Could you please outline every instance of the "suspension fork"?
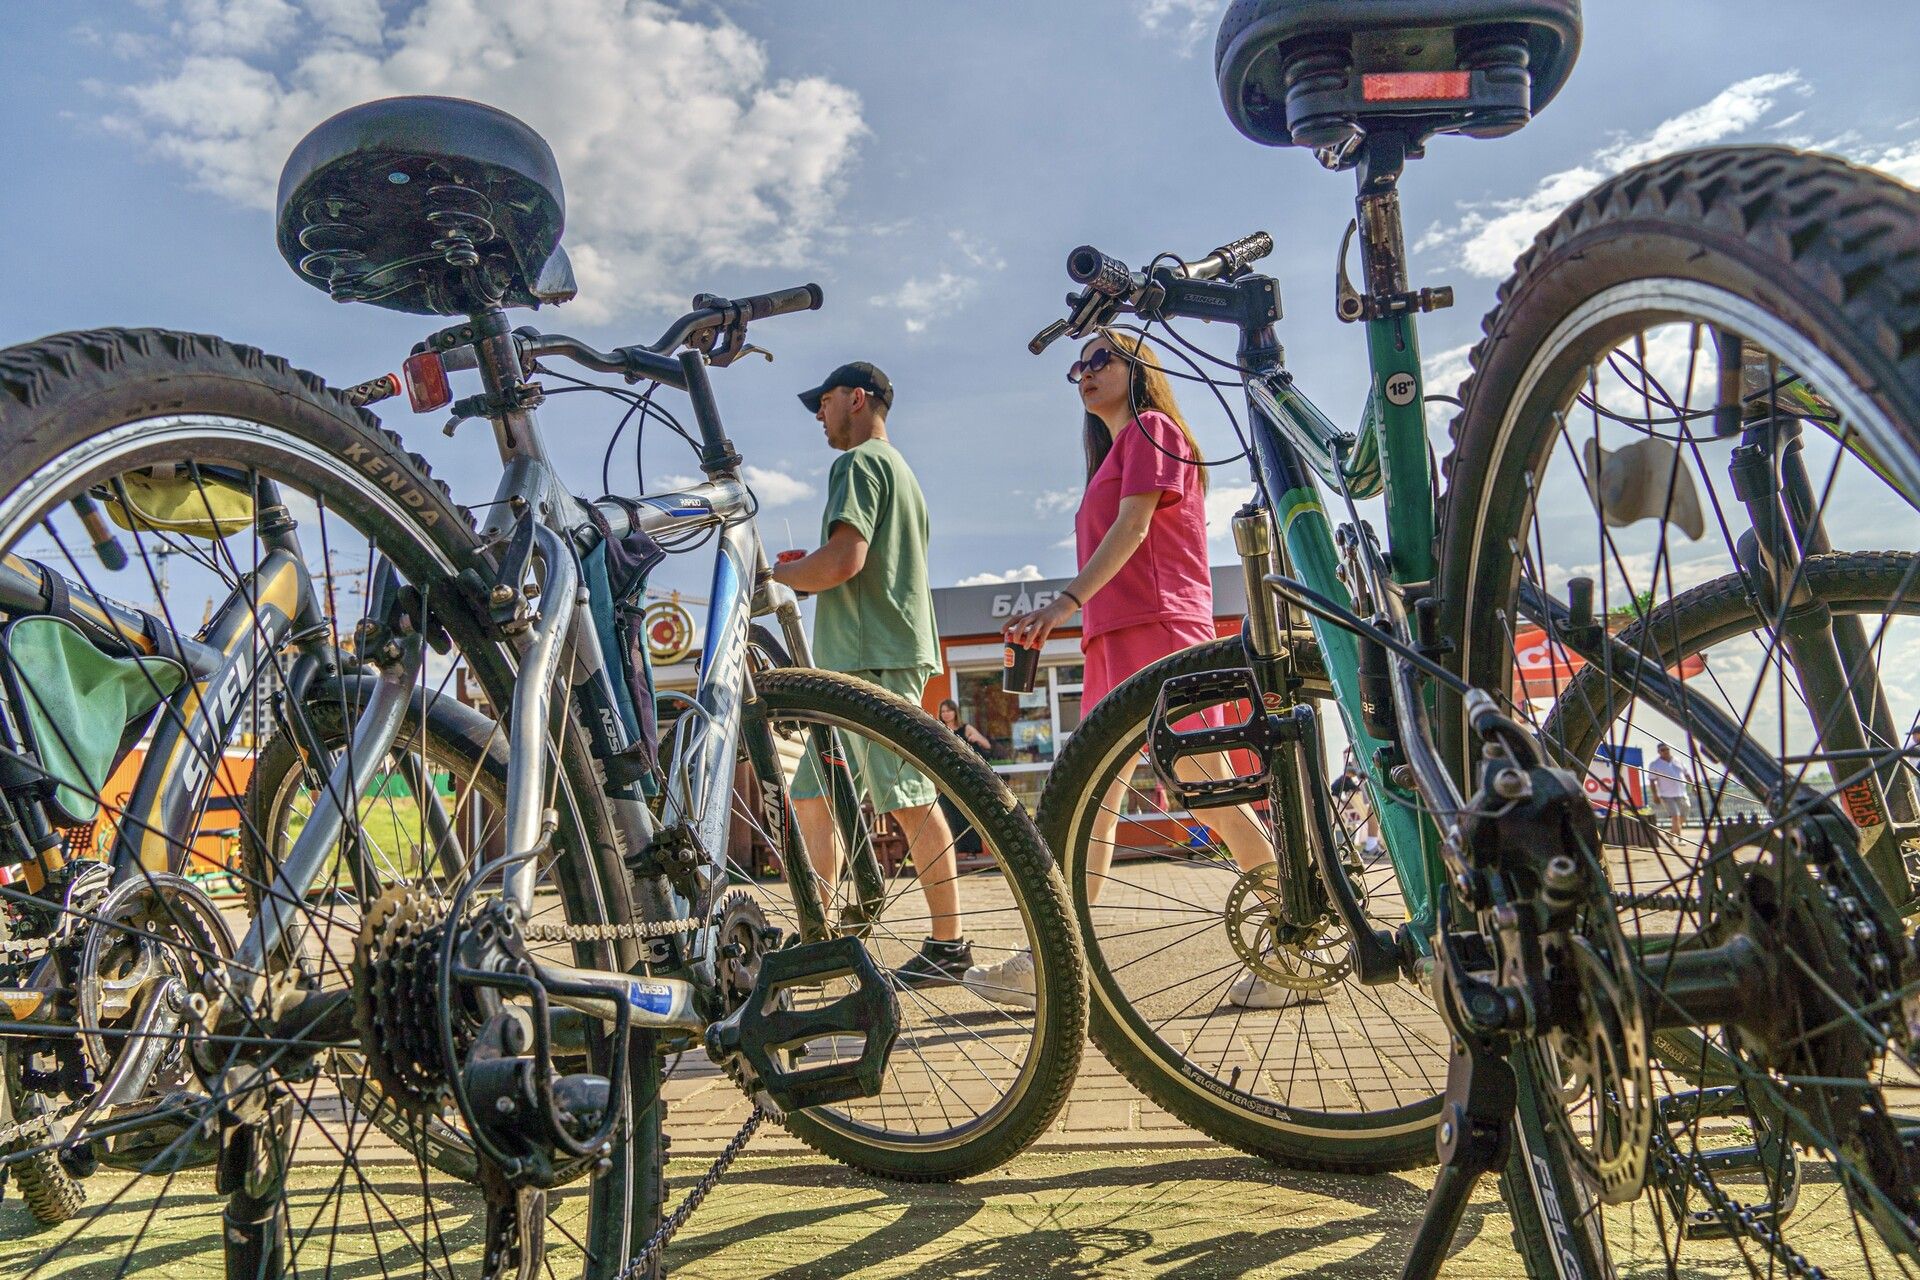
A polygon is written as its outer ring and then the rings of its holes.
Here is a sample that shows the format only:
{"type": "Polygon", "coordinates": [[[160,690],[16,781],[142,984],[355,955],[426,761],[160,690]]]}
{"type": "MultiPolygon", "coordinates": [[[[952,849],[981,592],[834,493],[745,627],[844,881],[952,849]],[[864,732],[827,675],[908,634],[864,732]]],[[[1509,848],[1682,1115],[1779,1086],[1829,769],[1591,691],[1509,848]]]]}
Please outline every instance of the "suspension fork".
{"type": "Polygon", "coordinates": [[[1811,546],[1830,546],[1800,454],[1800,425],[1772,419],[1745,429],[1728,465],[1734,492],[1747,510],[1752,529],[1740,537],[1736,550],[1745,576],[1758,593],[1760,608],[1777,621],[1780,640],[1800,681],[1801,692],[1814,721],[1817,750],[1837,755],[1836,771],[1842,810],[1858,831],[1863,856],[1893,900],[1903,906],[1914,896],[1890,814],[1885,779],[1898,763],[1860,770],[1852,762],[1869,758],[1876,713],[1888,721],[1882,742],[1897,750],[1877,672],[1858,617],[1837,617],[1808,588],[1801,565],[1811,546]]]}
{"type": "MultiPolygon", "coordinates": [[[[1264,581],[1274,568],[1274,549],[1270,512],[1252,502],[1238,512],[1232,523],[1235,546],[1241,560],[1248,607],[1242,635],[1243,649],[1254,672],[1262,704],[1250,711],[1254,716],[1277,712],[1294,703],[1288,605],[1275,602],[1264,581]]],[[[1317,749],[1317,745],[1290,741],[1277,745],[1269,768],[1268,805],[1274,832],[1275,871],[1281,919],[1290,926],[1307,927],[1324,918],[1329,907],[1325,887],[1315,875],[1314,844],[1319,833],[1309,829],[1305,816],[1309,796],[1303,789],[1297,752],[1317,749]]]]}

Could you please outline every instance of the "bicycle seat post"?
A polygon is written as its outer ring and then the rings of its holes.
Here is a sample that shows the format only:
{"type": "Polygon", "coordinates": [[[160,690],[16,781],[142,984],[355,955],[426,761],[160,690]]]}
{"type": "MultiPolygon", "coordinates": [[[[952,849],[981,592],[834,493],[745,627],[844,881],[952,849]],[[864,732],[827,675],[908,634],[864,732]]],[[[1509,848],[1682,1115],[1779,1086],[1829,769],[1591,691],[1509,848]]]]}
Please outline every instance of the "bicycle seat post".
{"type": "Polygon", "coordinates": [[[1407,158],[1407,139],[1401,134],[1388,132],[1371,135],[1362,143],[1357,175],[1356,215],[1360,231],[1362,273],[1369,301],[1375,303],[1407,293],[1404,237],[1397,184],[1407,158]]]}
{"type": "Polygon", "coordinates": [[[499,305],[470,313],[472,339],[484,391],[487,418],[493,426],[504,472],[483,532],[488,537],[500,537],[510,530],[519,513],[513,498],[527,496],[530,490],[551,490],[538,494],[541,500],[553,505],[560,497],[552,461],[548,458],[533,410],[543,400],[540,386],[525,379],[520,356],[507,313],[499,305]]]}

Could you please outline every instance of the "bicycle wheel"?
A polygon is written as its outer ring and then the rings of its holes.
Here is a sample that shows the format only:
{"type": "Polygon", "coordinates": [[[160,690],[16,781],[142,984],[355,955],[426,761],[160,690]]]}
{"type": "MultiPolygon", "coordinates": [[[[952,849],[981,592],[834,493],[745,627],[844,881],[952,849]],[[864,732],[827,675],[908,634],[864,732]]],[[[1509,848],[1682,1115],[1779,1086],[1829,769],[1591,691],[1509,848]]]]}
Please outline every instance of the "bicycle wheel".
{"type": "MultiPolygon", "coordinates": [[[[1908,1275],[1920,1267],[1920,1207],[1904,1135],[1920,1100],[1911,1026],[1888,1013],[1912,973],[1898,907],[1913,898],[1903,852],[1912,839],[1914,785],[1900,745],[1920,701],[1908,675],[1920,653],[1912,556],[1829,549],[1915,546],[1920,537],[1920,347],[1904,336],[1920,332],[1914,191],[1829,157],[1735,147],[1668,157],[1620,175],[1578,202],[1536,240],[1484,325],[1446,473],[1441,594],[1463,675],[1536,729],[1548,762],[1586,775],[1589,794],[1612,810],[1596,872],[1615,901],[1624,960],[1581,971],[1579,1025],[1558,1026],[1517,1051],[1519,1136],[1504,1182],[1519,1245],[1536,1277],[1629,1274],[1908,1275]],[[1667,983],[1692,951],[1751,941],[1779,963],[1711,984],[1733,1006],[1694,1031],[1667,1017],[1687,995],[1667,983]],[[1650,822],[1633,816],[1657,742],[1667,743],[1691,792],[1650,822]]],[[[1443,745],[1464,768],[1469,740],[1460,716],[1440,717],[1443,745]]]]}
{"type": "MultiPolygon", "coordinates": [[[[445,1096],[398,1058],[401,1029],[387,1028],[372,1045],[283,1020],[285,1008],[347,1009],[341,994],[386,981],[355,948],[364,923],[382,918],[432,928],[469,853],[457,830],[429,833],[428,807],[398,793],[430,776],[434,759],[487,742],[493,721],[453,702],[457,672],[495,707],[510,702],[514,665],[456,579],[489,570],[468,516],[376,420],[285,362],[209,337],[152,330],[59,335],[0,353],[0,451],[10,470],[0,521],[10,585],[69,580],[64,598],[8,596],[9,616],[69,606],[136,652],[168,632],[252,661],[219,677],[187,711],[163,703],[152,723],[162,733],[198,704],[240,708],[236,743],[191,739],[166,765],[212,773],[214,800],[159,821],[146,789],[81,788],[99,808],[101,836],[70,832],[63,867],[40,860],[33,892],[0,889],[27,954],[9,951],[9,964],[41,965],[80,1013],[0,1035],[25,1097],[68,1131],[0,1156],[11,1167],[61,1149],[93,1194],[59,1238],[0,1241],[0,1269],[24,1274],[113,1248],[133,1266],[164,1238],[168,1256],[244,1274],[275,1249],[274,1266],[323,1271],[371,1248],[382,1266],[490,1274],[512,1258],[512,1244],[475,1229],[488,1198],[418,1136],[446,1120],[445,1096]],[[304,572],[278,544],[292,525],[309,557],[340,577],[389,565],[412,626],[445,646],[420,668],[411,717],[384,767],[368,765],[368,786],[304,900],[287,904],[304,944],[268,952],[266,1003],[243,1002],[224,959],[266,895],[261,874],[291,827],[265,838],[239,797],[275,723],[304,721],[338,744],[356,721],[358,690],[392,664],[365,623],[336,581],[303,598],[304,572]],[[70,499],[88,495],[128,516],[121,570],[96,561],[70,499]],[[185,1170],[246,1142],[266,1164],[209,1197],[185,1170]],[[233,1013],[156,1040],[141,1033],[160,998],[233,1013]],[[244,586],[201,634],[175,620],[183,600],[244,586]],[[152,1042],[158,1063],[124,1095],[106,1096],[121,1067],[152,1042]],[[329,658],[305,697],[273,698],[307,654],[329,658]],[[161,481],[186,477],[164,518],[152,501],[161,481]],[[118,599],[158,598],[150,624],[118,599]],[[285,646],[268,650],[257,637],[285,633],[289,615],[299,624],[285,646]],[[242,888],[217,904],[202,886],[242,888]],[[101,861],[122,848],[117,878],[101,861]],[[367,1068],[341,1088],[348,1064],[367,1068]],[[284,1182],[270,1169],[284,1151],[284,1182]]],[[[557,1189],[521,1222],[545,1233],[555,1274],[613,1275],[659,1222],[658,1064],[646,1042],[627,1058],[631,1137],[608,1152],[600,1176],[557,1189]]],[[[606,928],[632,919],[620,847],[583,734],[568,719],[552,738],[553,854],[542,863],[531,925],[606,928]]],[[[574,942],[575,964],[623,968],[637,958],[613,942],[574,942]]],[[[616,1059],[606,1037],[587,1033],[579,1060],[606,1072],[616,1059]]],[[[46,780],[12,776],[8,799],[45,801],[46,780]]]]}
{"type": "MultiPolygon", "coordinates": [[[[1179,812],[1157,782],[1142,754],[1161,686],[1169,678],[1244,666],[1240,642],[1229,638],[1182,651],[1150,666],[1114,690],[1079,726],[1051,772],[1040,805],[1041,831],[1062,862],[1088,963],[1092,1038],[1111,1063],[1147,1096],[1180,1119],[1223,1142],[1290,1167],[1366,1172],[1406,1168],[1432,1162],[1440,1093],[1445,1085],[1447,1032],[1425,991],[1406,984],[1367,988],[1349,972],[1344,931],[1330,919],[1305,944],[1263,948],[1261,856],[1239,860],[1212,826],[1217,811],[1179,812]],[[1232,1002],[1237,985],[1256,973],[1287,996],[1274,1007],[1246,1008],[1232,1002]]],[[[1405,923],[1407,913],[1388,860],[1361,861],[1347,833],[1346,865],[1370,916],[1386,928],[1405,923]]]]}
{"type": "MultiPolygon", "coordinates": [[[[873,1174],[910,1181],[945,1181],[970,1176],[1000,1166],[1034,1141],[1061,1112],[1075,1076],[1085,1032],[1085,987],[1080,950],[1068,916],[1061,879],[1031,821],[996,775],[925,712],[860,679],[816,670],[787,668],[758,671],[753,682],[790,782],[818,768],[820,730],[852,761],[860,813],[840,813],[829,795],[814,802],[857,843],[873,843],[892,873],[876,909],[862,910],[847,859],[822,896],[832,926],[861,934],[896,989],[901,1025],[878,1096],[788,1114],[788,1130],[822,1153],[873,1174]],[[936,899],[952,890],[970,954],[954,959],[930,982],[907,976],[932,932],[936,899]],[[1013,991],[966,977],[1025,955],[1031,975],[1013,991]],[[979,853],[961,853],[946,815],[948,805],[979,835],[979,853]],[[895,760],[930,784],[904,796],[894,778],[895,760]],[[872,800],[884,787],[883,808],[899,797],[915,801],[879,823],[872,800]]],[[[734,791],[735,826],[778,851],[756,787],[734,791]]],[[[789,898],[770,885],[754,890],[770,920],[790,933],[800,928],[789,898]]],[[[815,999],[836,999],[841,989],[829,983],[815,999]]],[[[809,1055],[843,1050],[809,1045],[809,1055]]]]}

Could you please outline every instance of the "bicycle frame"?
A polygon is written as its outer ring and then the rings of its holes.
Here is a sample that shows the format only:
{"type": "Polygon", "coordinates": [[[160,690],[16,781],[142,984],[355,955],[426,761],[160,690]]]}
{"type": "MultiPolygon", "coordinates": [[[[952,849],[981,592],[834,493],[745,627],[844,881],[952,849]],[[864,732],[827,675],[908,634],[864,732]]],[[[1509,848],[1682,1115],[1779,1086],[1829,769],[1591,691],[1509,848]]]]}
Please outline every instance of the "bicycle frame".
{"type": "MultiPolygon", "coordinates": [[[[752,515],[751,495],[738,477],[739,459],[723,432],[701,355],[687,351],[677,360],[650,356],[647,375],[690,393],[700,434],[704,483],[679,491],[595,504],[612,537],[637,529],[661,539],[712,532],[717,544],[696,690],[679,722],[660,819],[653,817],[637,782],[608,786],[608,798],[632,850],[647,851],[663,831],[690,829],[699,853],[698,883],[708,890],[724,884],[733,766],[744,732],[772,808],[804,938],[826,938],[825,915],[763,717],[754,717],[748,625],[753,616],[777,615],[787,650],[803,666],[810,660],[795,594],[774,581],[752,515]]],[[[519,639],[520,669],[507,719],[510,748],[505,807],[504,895],[525,913],[532,911],[537,859],[552,831],[545,800],[551,760],[544,748],[557,672],[564,665],[585,706],[595,754],[612,759],[635,745],[617,708],[614,669],[600,645],[577,557],[594,535],[585,506],[559,483],[530,404],[500,396],[505,408],[491,419],[504,469],[484,535],[509,541],[495,595],[496,615],[520,599],[521,576],[540,564],[542,611],[510,622],[519,639]]],[[[420,656],[417,642],[379,685],[305,828],[277,872],[269,908],[256,917],[235,961],[240,972],[255,970],[295,923],[285,905],[299,902],[344,823],[340,797],[357,796],[364,772],[393,746],[420,656]]],[[[630,1014],[633,1026],[698,1030],[706,1021],[696,1010],[695,985],[714,980],[705,929],[682,935],[683,954],[647,967],[690,973],[692,979],[654,972],[640,976],[535,962],[555,1001],[606,1021],[630,1014]]],[[[511,383],[521,361],[521,343],[571,355],[586,350],[569,339],[507,332],[504,312],[474,319],[476,362],[491,394],[511,383]]],[[[688,919],[702,895],[668,887],[665,876],[640,872],[636,916],[654,922],[688,919]]],[[[883,878],[871,843],[849,839],[849,862],[863,898],[883,892],[883,878]]],[[[837,797],[853,784],[828,731],[816,731],[815,741],[837,797]]]]}

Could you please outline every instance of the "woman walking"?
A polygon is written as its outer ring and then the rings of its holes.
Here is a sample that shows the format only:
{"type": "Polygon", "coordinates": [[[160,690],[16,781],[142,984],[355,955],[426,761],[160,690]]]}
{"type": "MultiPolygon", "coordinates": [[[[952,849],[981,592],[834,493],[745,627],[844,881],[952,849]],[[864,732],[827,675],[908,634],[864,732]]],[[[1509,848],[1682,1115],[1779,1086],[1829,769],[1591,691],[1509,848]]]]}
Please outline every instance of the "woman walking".
{"type": "MultiPolygon", "coordinates": [[[[1215,638],[1205,518],[1205,474],[1194,438],[1180,413],[1169,381],[1153,349],[1135,335],[1100,329],[1067,373],[1080,397],[1087,483],[1075,520],[1078,573],[1048,606],[1009,619],[1002,630],[1009,643],[1039,648],[1054,630],[1080,611],[1084,674],[1082,706],[1088,712],[1119,684],[1163,657],[1215,638]]],[[[1207,822],[1244,871],[1273,863],[1271,840],[1263,824],[1246,805],[1208,810],[1207,822]]],[[[1084,885],[1068,887],[1096,903],[1106,883],[1125,780],[1115,783],[1094,825],[1084,885]]],[[[1018,953],[1005,962],[968,970],[967,986],[1010,1005],[1032,990],[1031,961],[1018,953]]],[[[1250,1007],[1276,1007],[1291,1002],[1292,994],[1247,972],[1229,988],[1228,1001],[1250,1007]]],[[[1181,772],[1197,778],[1230,776],[1231,768],[1223,755],[1190,757],[1181,772]]],[[[1204,718],[1225,722],[1217,707],[1204,718]]]]}

